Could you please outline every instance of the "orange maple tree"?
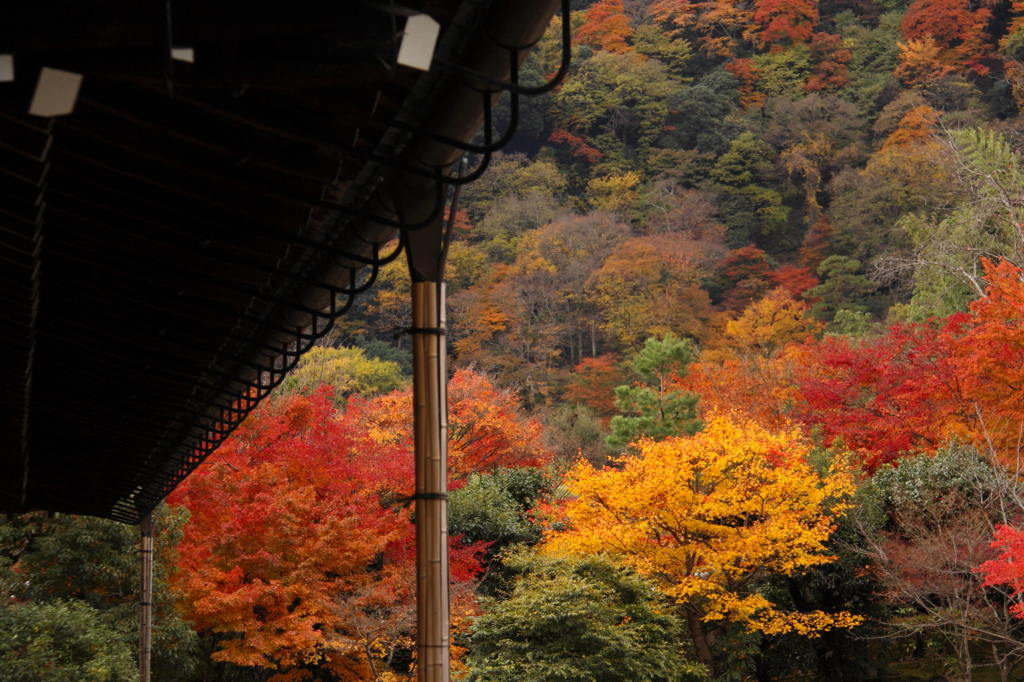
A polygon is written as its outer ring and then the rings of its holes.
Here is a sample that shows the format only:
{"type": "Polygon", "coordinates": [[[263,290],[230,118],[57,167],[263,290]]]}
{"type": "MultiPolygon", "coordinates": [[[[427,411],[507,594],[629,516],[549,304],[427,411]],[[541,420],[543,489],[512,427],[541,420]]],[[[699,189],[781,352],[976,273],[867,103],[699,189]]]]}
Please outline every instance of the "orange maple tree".
{"type": "Polygon", "coordinates": [[[760,76],[760,71],[752,59],[748,58],[734,59],[724,66],[725,70],[741,81],[738,89],[740,96],[740,103],[744,109],[759,108],[764,104],[766,98],[764,94],[756,90],[756,84],[760,76]]]}
{"type": "Polygon", "coordinates": [[[590,145],[586,136],[577,136],[562,129],[555,129],[548,138],[550,142],[558,144],[564,144],[568,146],[573,156],[584,160],[592,164],[597,162],[603,157],[603,153],[598,149],[590,145]]]}
{"type": "Polygon", "coordinates": [[[1021,451],[1021,426],[1020,405],[1024,403],[1024,336],[1020,327],[1024,312],[1024,270],[1008,262],[983,262],[988,283],[985,294],[970,305],[970,313],[959,313],[944,320],[921,324],[894,326],[881,336],[860,340],[835,336],[788,347],[785,352],[797,359],[795,380],[798,396],[794,409],[803,422],[819,426],[828,441],[841,437],[846,445],[866,452],[864,463],[869,470],[913,450],[933,451],[950,437],[969,441],[1006,462],[1015,462],[1021,451]]]}
{"type": "Polygon", "coordinates": [[[797,255],[798,265],[814,272],[830,253],[830,240],[833,230],[828,214],[822,214],[814,224],[807,231],[797,255]]]}
{"type": "Polygon", "coordinates": [[[586,10],[583,24],[574,36],[574,41],[586,45],[610,52],[623,53],[631,49],[627,41],[633,35],[633,30],[629,23],[622,0],[598,0],[586,10]]]}
{"type": "MultiPolygon", "coordinates": [[[[448,389],[449,407],[449,476],[453,486],[461,485],[471,474],[491,471],[500,468],[536,467],[550,462],[551,453],[545,448],[541,439],[541,425],[539,421],[521,414],[516,396],[510,391],[496,388],[484,375],[465,369],[456,372],[450,381],[448,389]]],[[[371,439],[383,445],[397,445],[410,452],[412,445],[412,388],[376,398],[357,409],[365,410],[358,418],[366,423],[371,439]]]]}
{"type": "Polygon", "coordinates": [[[970,305],[971,318],[962,327],[952,324],[947,326],[947,341],[950,345],[959,374],[960,386],[967,410],[977,419],[974,428],[974,439],[979,446],[990,448],[1005,462],[1016,462],[1021,455],[1021,407],[1024,403],[1024,274],[1023,269],[1007,261],[994,262],[983,260],[988,284],[985,295],[970,305]]]}
{"type": "Polygon", "coordinates": [[[657,0],[648,7],[649,15],[656,21],[669,28],[670,35],[679,35],[688,30],[694,31],[697,35],[697,46],[707,57],[733,57],[740,52],[745,40],[744,35],[752,26],[752,11],[747,3],[740,3],[735,0],[706,0],[702,2],[692,2],[688,0],[657,0]]]}
{"type": "Polygon", "coordinates": [[[938,125],[941,113],[926,105],[920,105],[907,112],[900,121],[896,130],[892,132],[883,144],[883,149],[895,146],[907,146],[920,141],[927,141],[938,133],[938,125]]]}
{"type": "Polygon", "coordinates": [[[799,298],[805,291],[819,285],[820,281],[813,275],[810,267],[798,267],[790,263],[779,267],[769,273],[769,281],[775,286],[783,289],[795,298],[799,298]]]}
{"type": "Polygon", "coordinates": [[[809,316],[809,304],[795,298],[791,293],[780,287],[770,292],[759,300],[753,302],[734,320],[727,322],[725,332],[728,345],[740,354],[757,354],[769,356],[790,342],[803,340],[821,331],[821,322],[809,316]]]}
{"type": "Polygon", "coordinates": [[[704,359],[691,365],[687,376],[677,384],[679,389],[700,395],[697,410],[703,419],[709,414],[734,410],[745,418],[768,428],[778,428],[785,424],[797,395],[793,383],[794,370],[788,356],[782,352],[773,356],[729,354],[719,359],[704,359]]]}
{"type": "Polygon", "coordinates": [[[742,310],[752,301],[758,299],[769,290],[771,273],[766,252],[752,245],[732,250],[720,265],[723,288],[723,306],[731,310],[742,310]]]}
{"type": "Polygon", "coordinates": [[[840,89],[848,84],[848,63],[852,57],[852,53],[845,44],[841,36],[821,32],[813,34],[810,43],[810,51],[813,64],[812,73],[803,87],[806,92],[814,92],[840,89]]]}
{"type": "Polygon", "coordinates": [[[334,608],[333,595],[353,590],[371,578],[367,568],[376,555],[401,536],[402,517],[378,513],[379,499],[352,461],[358,452],[368,450],[369,438],[342,428],[326,390],[311,396],[295,395],[261,406],[228,440],[169,497],[169,504],[186,506],[192,514],[178,550],[180,559],[171,585],[181,596],[185,615],[200,633],[220,633],[222,640],[213,660],[286,671],[313,662],[327,667],[360,668],[361,652],[344,643],[344,626],[334,608]]]}

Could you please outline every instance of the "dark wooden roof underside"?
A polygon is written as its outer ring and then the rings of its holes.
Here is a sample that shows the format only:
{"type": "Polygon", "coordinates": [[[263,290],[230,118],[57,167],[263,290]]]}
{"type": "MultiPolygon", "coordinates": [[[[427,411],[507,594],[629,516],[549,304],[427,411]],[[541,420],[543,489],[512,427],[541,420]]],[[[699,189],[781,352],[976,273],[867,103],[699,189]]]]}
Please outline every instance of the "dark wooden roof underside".
{"type": "MultiPolygon", "coordinates": [[[[396,121],[442,130],[447,119],[469,121],[457,135],[468,138],[480,121],[474,98],[449,96],[458,77],[436,68],[426,73],[395,65],[396,35],[405,21],[386,1],[292,3],[272,12],[252,3],[173,2],[172,44],[193,47],[196,63],[168,62],[167,17],[160,2],[20,3],[6,12],[0,31],[0,53],[14,53],[16,81],[0,84],[0,442],[0,511],[46,510],[95,515],[136,523],[221,441],[236,417],[274,376],[260,368],[278,367],[303,344],[300,337],[322,331],[328,291],[362,286],[374,273],[365,263],[392,249],[395,228],[365,219],[374,211],[395,221],[394,197],[380,191],[390,183],[416,195],[403,201],[433,202],[431,183],[405,182],[385,158],[406,163],[414,139],[396,121]],[[42,66],[84,74],[82,87],[72,115],[41,119],[26,113],[42,66]],[[330,210],[331,203],[362,211],[330,210]]],[[[517,38],[535,34],[554,10],[551,1],[405,0],[399,10],[427,12],[443,25],[436,61],[472,60],[496,9],[525,14],[517,38]]],[[[343,306],[349,295],[335,293],[335,306],[343,306]]],[[[442,157],[454,160],[459,152],[448,147],[442,157]]]]}

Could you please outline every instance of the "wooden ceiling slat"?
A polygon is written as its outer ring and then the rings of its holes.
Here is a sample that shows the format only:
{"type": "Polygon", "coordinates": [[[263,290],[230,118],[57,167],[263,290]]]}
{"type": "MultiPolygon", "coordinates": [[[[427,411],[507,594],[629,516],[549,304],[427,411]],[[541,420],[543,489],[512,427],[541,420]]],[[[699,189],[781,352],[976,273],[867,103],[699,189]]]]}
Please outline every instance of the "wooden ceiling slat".
{"type": "MultiPolygon", "coordinates": [[[[126,92],[124,88],[115,89],[109,84],[97,84],[82,94],[82,106],[108,112],[113,116],[139,119],[153,124],[157,130],[174,129],[179,136],[198,144],[214,145],[216,149],[239,161],[247,159],[287,170],[299,176],[321,181],[325,178],[334,178],[338,169],[338,160],[321,152],[319,145],[286,139],[255,126],[242,124],[240,120],[217,115],[189,103],[193,98],[186,99],[181,95],[172,100],[168,99],[165,92],[139,87],[132,88],[126,92]]],[[[235,101],[224,97],[223,106],[229,106],[235,101]]],[[[204,94],[203,99],[216,99],[204,94]]]]}
{"type": "Polygon", "coordinates": [[[237,178],[236,167],[224,166],[208,161],[204,167],[195,161],[180,161],[175,156],[180,157],[180,149],[168,148],[163,154],[146,151],[143,145],[135,143],[129,131],[121,130],[117,139],[101,135],[84,127],[63,124],[60,132],[62,136],[69,130],[88,139],[87,143],[76,145],[78,158],[103,157],[123,168],[137,168],[139,176],[161,187],[176,187],[179,191],[195,197],[204,192],[215,193],[222,205],[244,205],[248,212],[268,217],[272,219],[293,220],[311,207],[311,202],[321,195],[325,183],[312,187],[304,184],[294,193],[308,192],[306,200],[284,194],[281,190],[288,190],[289,180],[279,182],[252,178],[248,183],[237,178]]]}

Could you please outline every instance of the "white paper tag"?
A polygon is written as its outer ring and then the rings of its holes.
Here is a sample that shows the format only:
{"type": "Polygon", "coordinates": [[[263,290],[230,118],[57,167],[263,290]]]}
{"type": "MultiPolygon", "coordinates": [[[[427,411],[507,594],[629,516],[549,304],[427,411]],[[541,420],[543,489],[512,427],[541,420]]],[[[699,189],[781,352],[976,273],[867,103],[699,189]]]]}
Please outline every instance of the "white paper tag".
{"type": "Polygon", "coordinates": [[[0,82],[10,82],[14,81],[14,59],[12,54],[0,54],[0,82]]]}
{"type": "Polygon", "coordinates": [[[194,49],[191,47],[175,47],[171,49],[172,60],[190,63],[194,63],[194,49]]]}
{"type": "Polygon", "coordinates": [[[425,71],[429,71],[440,28],[440,24],[427,14],[419,14],[408,18],[397,60],[398,64],[425,71]]]}
{"type": "Polygon", "coordinates": [[[41,71],[28,113],[37,116],[48,117],[72,114],[83,78],[81,74],[51,68],[43,67],[41,71]]]}

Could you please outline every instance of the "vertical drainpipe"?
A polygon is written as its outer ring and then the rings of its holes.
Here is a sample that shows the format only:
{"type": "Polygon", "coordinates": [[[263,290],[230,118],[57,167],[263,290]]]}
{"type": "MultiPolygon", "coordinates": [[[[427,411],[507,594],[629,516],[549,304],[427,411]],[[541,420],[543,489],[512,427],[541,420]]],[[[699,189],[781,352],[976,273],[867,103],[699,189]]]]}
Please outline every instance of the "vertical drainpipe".
{"type": "Polygon", "coordinates": [[[416,513],[418,614],[417,618],[418,676],[420,682],[447,682],[449,678],[450,643],[447,472],[447,380],[445,328],[445,284],[439,281],[420,281],[412,284],[415,448],[416,454],[416,513]]]}
{"type": "Polygon", "coordinates": [[[140,615],[139,652],[138,670],[140,682],[150,682],[152,614],[153,539],[152,514],[147,514],[140,523],[141,546],[140,615]]]}
{"type": "Polygon", "coordinates": [[[404,235],[412,283],[413,386],[416,485],[415,492],[417,559],[417,665],[419,682],[447,682],[450,678],[450,636],[448,547],[447,386],[445,291],[443,276],[445,253],[445,235],[443,216],[439,215],[430,226],[404,235]]]}
{"type": "MultiPolygon", "coordinates": [[[[409,265],[412,284],[413,389],[416,474],[417,599],[417,660],[418,682],[450,682],[450,634],[448,537],[447,452],[448,439],[444,269],[450,225],[446,231],[442,213],[428,227],[402,233],[409,265]]],[[[520,64],[526,57],[527,47],[541,37],[560,0],[475,0],[488,6],[486,38],[482,37],[463,57],[464,63],[504,82],[510,77],[509,54],[502,44],[525,46],[516,53],[520,64]]],[[[447,103],[420,125],[434,133],[469,142],[483,120],[479,89],[462,79],[453,79],[441,98],[447,103]]],[[[410,225],[426,219],[434,204],[422,198],[433,196],[433,187],[420,176],[396,172],[379,194],[383,205],[392,205],[400,221],[410,225]]],[[[463,152],[444,143],[423,138],[406,160],[430,170],[451,169],[463,152]]],[[[454,220],[458,192],[448,213],[454,220]]],[[[496,103],[499,93],[495,92],[492,99],[496,103]]]]}

